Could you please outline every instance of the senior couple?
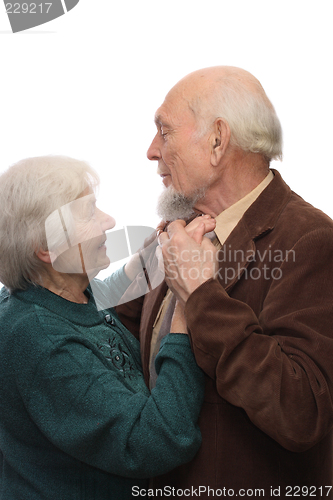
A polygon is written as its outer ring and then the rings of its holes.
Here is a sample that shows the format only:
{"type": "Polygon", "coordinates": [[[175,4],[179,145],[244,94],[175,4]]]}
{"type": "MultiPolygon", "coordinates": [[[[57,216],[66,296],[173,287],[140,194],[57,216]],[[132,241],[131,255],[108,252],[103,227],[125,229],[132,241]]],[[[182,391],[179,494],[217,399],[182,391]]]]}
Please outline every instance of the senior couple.
{"type": "Polygon", "coordinates": [[[139,253],[103,282],[95,278],[99,270],[107,267],[106,232],[114,226],[114,219],[97,209],[95,192],[99,177],[87,163],[63,157],[32,158],[13,165],[0,177],[0,281],[5,284],[0,296],[0,500],[130,499],[136,496],[169,497],[171,489],[188,497],[240,496],[285,497],[297,495],[332,498],[333,286],[333,222],[290,190],[277,171],[269,169],[270,161],[282,157],[281,130],[275,111],[259,82],[249,72],[233,67],[215,67],[197,71],[183,78],[168,94],[155,116],[157,132],[148,151],[148,158],[156,162],[166,188],[159,199],[158,213],[165,222],[160,228],[157,250],[145,256],[144,274],[139,253]],[[125,302],[121,299],[144,275],[148,280],[164,261],[165,280],[146,294],[125,302]],[[95,301],[95,289],[105,301],[104,307],[95,301]],[[271,259],[279,251],[280,260],[271,259]],[[109,308],[110,299],[117,307],[109,308]]]}

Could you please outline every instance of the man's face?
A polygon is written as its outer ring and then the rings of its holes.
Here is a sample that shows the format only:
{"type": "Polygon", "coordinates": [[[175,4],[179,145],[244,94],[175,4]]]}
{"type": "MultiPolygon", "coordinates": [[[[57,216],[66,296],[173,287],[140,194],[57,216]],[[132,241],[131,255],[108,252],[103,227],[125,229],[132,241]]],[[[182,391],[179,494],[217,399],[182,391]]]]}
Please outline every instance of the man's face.
{"type": "Polygon", "coordinates": [[[148,150],[147,155],[150,160],[158,161],[158,173],[162,178],[166,188],[172,186],[175,191],[187,197],[193,197],[199,189],[208,188],[212,177],[210,161],[209,133],[200,137],[194,114],[189,107],[188,103],[182,96],[180,91],[172,90],[167,96],[163,104],[156,112],[155,121],[157,128],[156,135],[148,150]]]}

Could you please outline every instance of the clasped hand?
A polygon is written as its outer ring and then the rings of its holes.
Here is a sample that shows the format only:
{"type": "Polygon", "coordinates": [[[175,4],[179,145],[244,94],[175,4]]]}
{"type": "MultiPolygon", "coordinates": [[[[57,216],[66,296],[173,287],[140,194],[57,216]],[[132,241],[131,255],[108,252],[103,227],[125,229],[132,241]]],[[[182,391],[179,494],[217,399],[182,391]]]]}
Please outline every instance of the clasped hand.
{"type": "Polygon", "coordinates": [[[160,250],[156,253],[163,257],[166,282],[179,301],[184,305],[192,292],[206,281],[215,277],[217,269],[217,249],[205,235],[205,234],[214,230],[216,225],[215,220],[208,215],[195,218],[187,227],[183,220],[178,220],[169,224],[166,231],[160,234],[158,240],[160,250]]]}

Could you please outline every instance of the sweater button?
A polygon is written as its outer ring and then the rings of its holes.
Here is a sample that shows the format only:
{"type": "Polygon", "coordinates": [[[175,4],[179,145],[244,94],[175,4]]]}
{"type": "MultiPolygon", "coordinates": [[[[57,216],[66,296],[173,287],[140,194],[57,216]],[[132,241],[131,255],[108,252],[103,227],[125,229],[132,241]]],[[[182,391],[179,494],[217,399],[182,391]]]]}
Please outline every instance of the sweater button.
{"type": "Polygon", "coordinates": [[[107,315],[106,315],[104,319],[105,319],[106,323],[110,325],[114,325],[115,323],[115,322],[111,315],[109,314],[107,315]]]}

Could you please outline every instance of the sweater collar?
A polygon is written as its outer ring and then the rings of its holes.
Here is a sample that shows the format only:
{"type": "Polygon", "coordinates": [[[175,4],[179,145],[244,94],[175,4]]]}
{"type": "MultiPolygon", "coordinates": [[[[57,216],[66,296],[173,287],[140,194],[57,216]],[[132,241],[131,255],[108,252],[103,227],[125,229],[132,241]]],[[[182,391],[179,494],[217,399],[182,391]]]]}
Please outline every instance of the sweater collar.
{"type": "Polygon", "coordinates": [[[103,319],[103,311],[98,312],[90,287],[87,288],[86,293],[88,295],[89,299],[87,304],[80,304],[69,301],[41,286],[30,285],[27,289],[13,292],[13,296],[19,300],[26,303],[41,307],[53,313],[78,325],[87,326],[93,326],[101,323],[103,319]]]}

